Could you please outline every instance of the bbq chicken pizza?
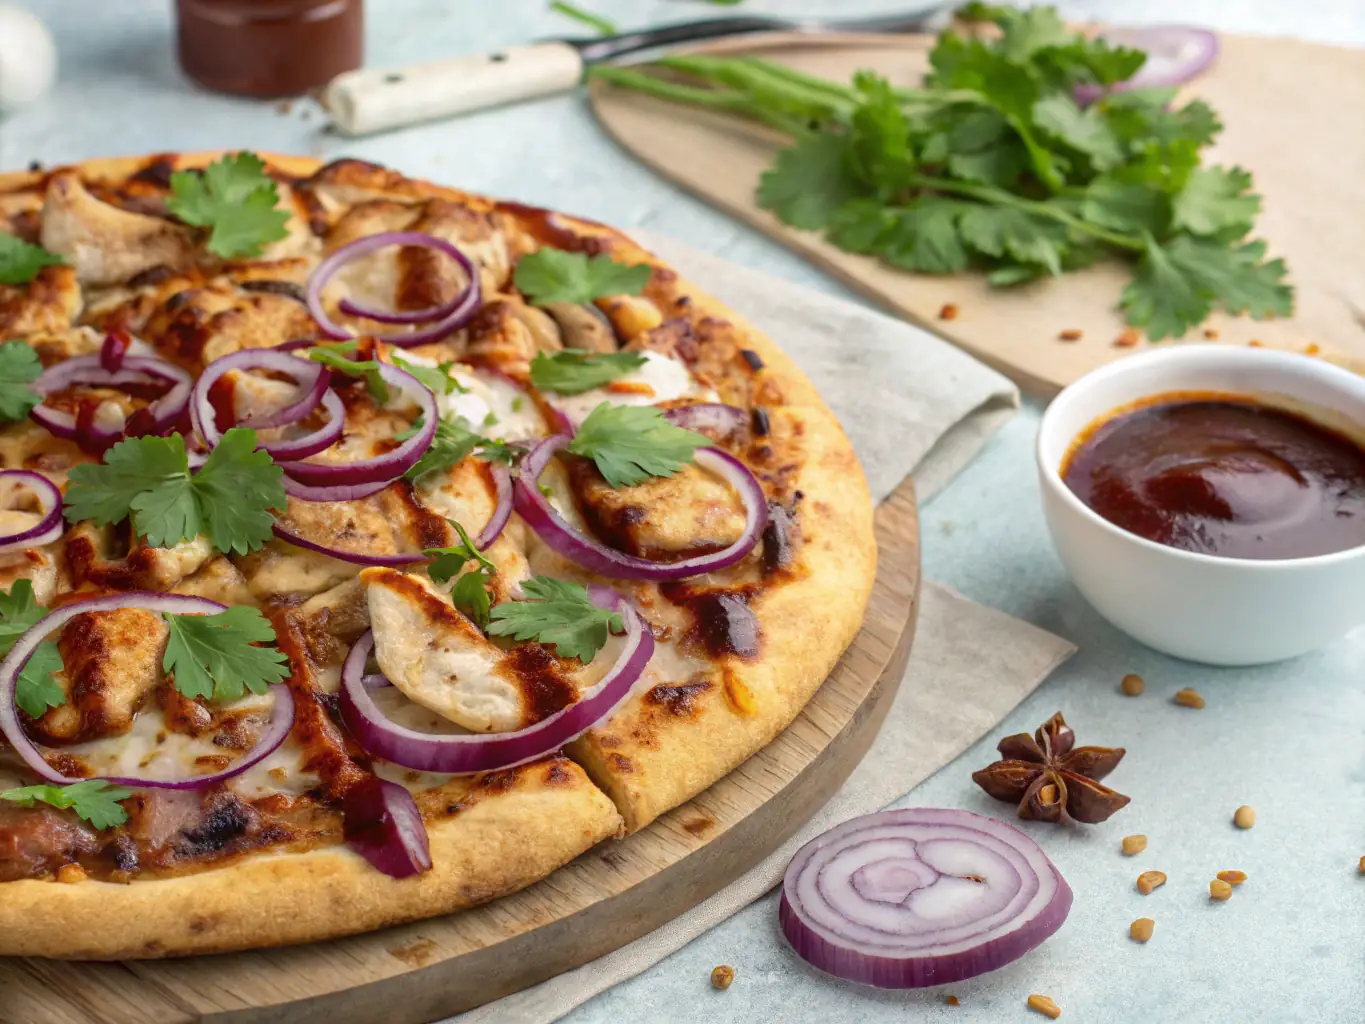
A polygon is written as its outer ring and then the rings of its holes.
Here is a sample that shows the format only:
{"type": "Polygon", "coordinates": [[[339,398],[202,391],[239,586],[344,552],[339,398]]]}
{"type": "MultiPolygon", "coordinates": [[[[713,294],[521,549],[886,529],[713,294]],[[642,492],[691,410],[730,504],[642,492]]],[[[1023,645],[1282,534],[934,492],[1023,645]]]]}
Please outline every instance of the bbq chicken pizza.
{"type": "Polygon", "coordinates": [[[118,159],[0,178],[0,954],[96,959],[180,955],[322,939],[454,911],[528,886],[599,842],[629,834],[706,788],[772,740],[811,698],[859,627],[876,568],[869,492],[848,441],[812,386],[775,345],[621,234],[595,223],[442,188],[354,159],[328,163],[242,153],[118,159]]]}

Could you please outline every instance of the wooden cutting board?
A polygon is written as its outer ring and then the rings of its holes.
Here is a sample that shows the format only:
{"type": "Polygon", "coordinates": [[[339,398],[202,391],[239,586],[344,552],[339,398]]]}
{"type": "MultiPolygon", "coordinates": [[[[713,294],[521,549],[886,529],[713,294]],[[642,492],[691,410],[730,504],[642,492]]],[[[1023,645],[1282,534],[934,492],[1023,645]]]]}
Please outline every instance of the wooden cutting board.
{"type": "Polygon", "coordinates": [[[532,887],[478,908],[387,930],[314,945],[176,960],[90,964],[0,957],[0,1023],[17,1024],[420,1024],[482,1004],[588,962],[653,930],[722,889],[777,848],[829,799],[862,759],[890,708],[906,666],[918,610],[921,556],[913,484],[907,480],[876,512],[879,568],[862,630],[802,714],[772,743],[711,788],[623,841],[606,841],[532,887]]]}
{"type": "MultiPolygon", "coordinates": [[[[1183,98],[1203,97],[1219,114],[1227,127],[1207,161],[1246,167],[1266,200],[1257,231],[1288,264],[1298,293],[1296,315],[1287,319],[1261,322],[1215,315],[1207,325],[1222,342],[1312,351],[1315,344],[1348,364],[1365,366],[1365,51],[1276,39],[1224,35],[1215,65],[1187,88],[1183,98]]],[[[935,331],[1037,392],[1052,393],[1095,367],[1147,347],[1119,348],[1113,344],[1124,326],[1114,308],[1128,271],[1117,265],[1102,266],[1015,290],[992,290],[977,276],[935,277],[912,275],[836,249],[814,234],[791,230],[754,204],[756,183],[780,143],[780,136],[727,116],[697,110],[595,83],[591,90],[593,108],[604,126],[627,149],[672,180],[764,231],[894,312],[935,331]],[[1082,341],[1061,342],[1059,331],[1082,330],[1082,341]],[[946,303],[958,307],[955,320],[939,318],[946,303]]],[[[899,85],[918,84],[934,40],[928,36],[874,36],[808,37],[780,35],[739,40],[708,49],[750,53],[845,82],[860,68],[874,68],[899,85]]],[[[1204,340],[1199,330],[1187,340],[1204,340]]]]}

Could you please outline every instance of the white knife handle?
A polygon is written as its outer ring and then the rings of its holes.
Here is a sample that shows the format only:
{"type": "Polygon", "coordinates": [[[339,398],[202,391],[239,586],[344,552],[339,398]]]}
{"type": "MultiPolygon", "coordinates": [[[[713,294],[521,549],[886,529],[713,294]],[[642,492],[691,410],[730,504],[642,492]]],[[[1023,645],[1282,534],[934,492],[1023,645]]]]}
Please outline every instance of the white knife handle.
{"type": "Polygon", "coordinates": [[[576,49],[564,43],[553,42],[509,48],[496,53],[423,63],[400,69],[362,69],[342,74],[330,82],[324,94],[324,103],[337,126],[348,135],[363,135],[573,89],[582,79],[583,63],[576,49]]]}

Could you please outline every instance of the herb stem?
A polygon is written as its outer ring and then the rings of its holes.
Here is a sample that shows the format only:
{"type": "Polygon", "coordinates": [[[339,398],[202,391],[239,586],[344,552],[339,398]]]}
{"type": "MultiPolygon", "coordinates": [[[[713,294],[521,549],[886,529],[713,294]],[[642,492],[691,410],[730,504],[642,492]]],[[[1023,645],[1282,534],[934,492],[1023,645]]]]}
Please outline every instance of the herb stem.
{"type": "Polygon", "coordinates": [[[561,0],[554,0],[549,5],[551,10],[564,15],[589,27],[602,35],[615,35],[618,31],[618,27],[610,20],[561,0]]]}
{"type": "Polygon", "coordinates": [[[796,138],[804,138],[812,134],[812,129],[804,122],[787,114],[769,109],[751,97],[738,91],[688,86],[627,68],[599,65],[589,68],[588,77],[606,81],[614,85],[680,103],[740,113],[796,138]]]}

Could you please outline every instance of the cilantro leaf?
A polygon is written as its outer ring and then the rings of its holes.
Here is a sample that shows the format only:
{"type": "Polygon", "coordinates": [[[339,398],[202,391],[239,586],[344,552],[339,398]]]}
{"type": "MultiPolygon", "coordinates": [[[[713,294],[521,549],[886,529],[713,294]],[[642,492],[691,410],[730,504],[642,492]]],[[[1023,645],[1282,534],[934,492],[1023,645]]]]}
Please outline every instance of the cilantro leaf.
{"type": "Polygon", "coordinates": [[[891,265],[924,273],[941,274],[960,272],[968,265],[968,254],[961,242],[957,227],[957,220],[967,208],[966,204],[938,197],[927,197],[899,211],[882,243],[882,256],[891,265]]]}
{"type": "Polygon", "coordinates": [[[959,220],[960,233],[964,242],[980,253],[992,257],[1007,257],[1023,264],[1037,265],[1053,276],[1062,273],[1061,258],[1066,245],[1066,228],[1016,208],[974,205],[963,212],[959,220]]]}
{"type": "Polygon", "coordinates": [[[1082,206],[1083,217],[1091,223],[1120,231],[1136,232],[1145,230],[1154,234],[1160,234],[1169,218],[1169,200],[1164,192],[1146,183],[1126,181],[1114,176],[1099,176],[1087,186],[1082,206]]]}
{"type": "Polygon", "coordinates": [[[43,369],[36,352],[25,341],[11,340],[0,344],[0,419],[11,421],[22,420],[43,398],[28,386],[41,375],[43,369]]]}
{"type": "Polygon", "coordinates": [[[17,579],[8,592],[0,591],[0,656],[7,654],[17,640],[46,614],[46,609],[37,604],[31,579],[17,579]]]}
{"type": "Polygon", "coordinates": [[[915,167],[909,122],[888,80],[871,72],[861,71],[854,76],[854,87],[861,95],[862,100],[849,118],[849,163],[853,172],[860,181],[872,188],[880,199],[891,201],[904,187],[904,183],[915,167]]]}
{"type": "Polygon", "coordinates": [[[84,464],[71,468],[64,512],[70,522],[88,519],[102,526],[131,517],[135,531],[154,547],[169,547],[205,532],[219,552],[243,554],[259,549],[272,535],[273,518],[266,510],[285,507],[287,500],[282,483],[283,473],[267,453],[256,451],[256,431],[238,427],[230,428],[199,471],[191,477],[183,436],[129,438],[111,447],[102,464],[84,464]]]}
{"type": "Polygon", "coordinates": [[[30,283],[44,267],[64,264],[65,260],[62,256],[52,253],[40,246],[28,243],[13,234],[0,232],[0,285],[17,285],[30,283]]]}
{"type": "Polygon", "coordinates": [[[583,304],[604,296],[641,293],[649,281],[653,269],[647,264],[630,265],[616,262],[607,254],[592,256],[582,253],[563,251],[546,246],[524,256],[518,261],[514,275],[514,283],[518,290],[535,304],[542,306],[558,303],[583,304]]]}
{"type": "Polygon", "coordinates": [[[848,171],[845,139],[834,134],[817,134],[777,153],[773,166],[764,172],[761,178],[757,198],[759,207],[772,211],[783,223],[799,229],[818,230],[824,227],[832,213],[860,194],[858,184],[848,171]]]}
{"type": "Polygon", "coordinates": [[[458,578],[451,590],[450,595],[453,606],[481,628],[488,628],[491,601],[486,585],[489,576],[486,572],[477,570],[466,573],[458,578]]]}
{"type": "Polygon", "coordinates": [[[496,565],[485,557],[477,548],[462,525],[454,520],[447,520],[460,536],[460,543],[451,547],[428,549],[423,553],[433,560],[428,567],[428,574],[435,581],[444,583],[461,570],[468,561],[476,561],[482,571],[492,572],[496,571],[496,565]]]}
{"type": "Polygon", "coordinates": [[[164,616],[169,626],[168,644],[163,659],[163,671],[174,676],[175,687],[184,695],[191,698],[238,699],[248,690],[256,694],[264,694],[269,684],[282,681],[289,675],[288,658],[276,648],[253,646],[257,643],[273,642],[276,638],[275,630],[257,609],[246,606],[233,606],[223,612],[206,616],[168,614],[164,616]]]}
{"type": "Polygon", "coordinates": [[[210,164],[202,171],[177,171],[170,176],[171,192],[166,201],[167,210],[185,223],[211,229],[207,245],[210,252],[225,258],[259,256],[265,244],[285,238],[289,211],[277,208],[279,199],[277,185],[265,172],[265,163],[255,154],[246,151],[228,155],[210,164]]]}
{"type": "Polygon", "coordinates": [[[315,347],[309,351],[308,358],[345,375],[360,378],[364,380],[372,398],[379,404],[387,403],[390,396],[388,386],[382,375],[382,364],[376,360],[350,360],[341,352],[331,348],[315,347]]]}
{"type": "Polygon", "coordinates": [[[67,702],[66,692],[52,677],[65,667],[56,643],[44,641],[37,646],[16,680],[15,701],[32,718],[40,718],[48,708],[62,706],[67,702]]]}
{"type": "Polygon", "coordinates": [[[404,478],[416,484],[429,474],[448,470],[462,461],[484,442],[484,438],[472,430],[466,420],[456,415],[439,419],[433,441],[418,461],[404,474],[404,478]]]}
{"type": "Polygon", "coordinates": [[[830,215],[827,227],[827,237],[840,248],[854,253],[875,253],[880,251],[887,237],[896,224],[895,210],[876,199],[862,198],[850,200],[830,215]]]}
{"type": "Polygon", "coordinates": [[[1064,144],[1086,155],[1095,168],[1102,170],[1110,168],[1122,161],[1123,155],[1119,140],[1100,112],[1093,107],[1081,109],[1070,96],[1055,94],[1039,100],[1033,107],[1033,120],[1043,131],[1064,144]]]}
{"type": "Polygon", "coordinates": [[[1192,171],[1184,187],[1172,200],[1172,228],[1193,234],[1208,236],[1228,231],[1238,238],[1250,230],[1260,209],[1260,197],[1250,192],[1251,176],[1239,168],[1207,167],[1192,171]]]}
{"type": "Polygon", "coordinates": [[[510,636],[519,641],[532,640],[555,646],[558,656],[589,662],[606,643],[609,632],[621,633],[624,628],[620,614],[598,608],[592,603],[586,588],[578,583],[538,575],[520,584],[527,600],[498,603],[489,613],[488,633],[497,636],[510,636]]]}
{"type": "MultiPolygon", "coordinates": [[[[394,365],[414,376],[425,387],[437,395],[447,395],[453,393],[467,393],[468,389],[462,386],[450,371],[455,364],[453,360],[440,363],[437,367],[433,368],[411,362],[397,355],[392,355],[394,365]]],[[[371,388],[373,394],[373,384],[371,388]]]]}
{"type": "Polygon", "coordinates": [[[1139,261],[1132,281],[1125,288],[1120,302],[1131,324],[1144,326],[1149,337],[1155,340],[1169,336],[1180,337],[1191,327],[1203,321],[1213,309],[1213,299],[1208,290],[1186,276],[1168,251],[1164,249],[1149,235],[1146,240],[1146,252],[1139,261]]]}
{"type": "Polygon", "coordinates": [[[695,450],[711,443],[704,435],[672,425],[655,407],[612,405],[603,401],[588,415],[567,447],[568,452],[592,459],[602,475],[613,489],[636,485],[650,478],[671,476],[692,461],[695,450]]]}
{"type": "Polygon", "coordinates": [[[530,381],[538,390],[555,392],[564,395],[576,395],[600,386],[644,365],[647,361],[645,356],[636,352],[624,351],[612,353],[599,353],[577,349],[565,349],[551,354],[538,352],[530,365],[530,381]]]}
{"type": "Polygon", "coordinates": [[[40,801],[61,809],[72,809],[81,818],[99,830],[124,824],[129,817],[119,802],[131,796],[131,790],[115,786],[102,779],[92,779],[64,786],[43,784],[13,789],[0,793],[1,798],[29,807],[40,801]]]}

